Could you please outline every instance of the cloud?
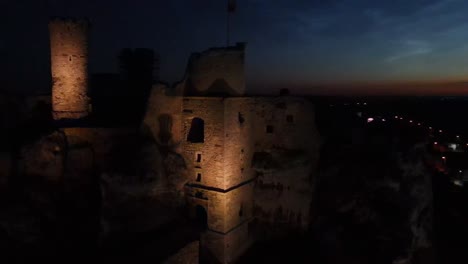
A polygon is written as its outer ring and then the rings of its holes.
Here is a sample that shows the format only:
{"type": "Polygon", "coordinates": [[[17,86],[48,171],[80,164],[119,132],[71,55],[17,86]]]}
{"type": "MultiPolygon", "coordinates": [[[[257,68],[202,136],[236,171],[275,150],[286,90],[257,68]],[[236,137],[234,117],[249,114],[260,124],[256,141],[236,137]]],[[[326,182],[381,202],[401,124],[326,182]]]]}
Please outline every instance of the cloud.
{"type": "Polygon", "coordinates": [[[386,62],[392,63],[399,60],[408,58],[409,57],[417,56],[427,54],[433,51],[433,49],[429,43],[424,41],[418,40],[406,40],[401,43],[401,49],[396,53],[390,56],[385,59],[386,62]]]}

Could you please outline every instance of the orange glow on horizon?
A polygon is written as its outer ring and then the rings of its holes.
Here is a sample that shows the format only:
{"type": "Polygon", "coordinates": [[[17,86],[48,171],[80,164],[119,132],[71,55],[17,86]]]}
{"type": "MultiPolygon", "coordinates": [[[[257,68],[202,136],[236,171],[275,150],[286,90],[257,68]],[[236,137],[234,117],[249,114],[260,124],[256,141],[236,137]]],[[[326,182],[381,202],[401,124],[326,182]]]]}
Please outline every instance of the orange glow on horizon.
{"type": "Polygon", "coordinates": [[[357,82],[355,81],[335,83],[316,83],[306,84],[294,83],[296,82],[282,84],[282,87],[289,87],[297,94],[335,95],[341,95],[348,96],[357,95],[380,96],[459,96],[468,95],[468,81],[448,80],[439,80],[437,81],[387,81],[365,82],[357,82]]]}

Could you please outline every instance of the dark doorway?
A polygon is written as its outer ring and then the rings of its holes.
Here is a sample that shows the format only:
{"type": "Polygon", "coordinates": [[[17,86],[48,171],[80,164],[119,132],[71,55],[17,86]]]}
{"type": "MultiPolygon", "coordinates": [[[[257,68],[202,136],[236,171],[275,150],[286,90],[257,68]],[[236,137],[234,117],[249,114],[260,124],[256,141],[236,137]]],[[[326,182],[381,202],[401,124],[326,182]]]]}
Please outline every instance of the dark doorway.
{"type": "Polygon", "coordinates": [[[188,134],[187,141],[194,143],[203,143],[204,141],[204,120],[200,118],[194,118],[193,120],[192,118],[191,126],[188,134]]]}
{"type": "Polygon", "coordinates": [[[204,207],[200,205],[197,205],[196,208],[196,220],[197,226],[201,229],[199,230],[203,230],[207,229],[207,213],[204,207]]]}

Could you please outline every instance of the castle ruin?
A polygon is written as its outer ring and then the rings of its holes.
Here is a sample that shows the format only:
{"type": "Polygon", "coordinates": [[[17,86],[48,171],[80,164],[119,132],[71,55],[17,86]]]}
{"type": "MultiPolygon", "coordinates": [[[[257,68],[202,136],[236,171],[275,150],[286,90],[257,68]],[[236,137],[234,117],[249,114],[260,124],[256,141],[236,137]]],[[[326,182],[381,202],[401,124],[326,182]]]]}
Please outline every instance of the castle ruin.
{"type": "MultiPolygon", "coordinates": [[[[184,191],[190,214],[195,218],[204,219],[206,227],[200,238],[200,258],[213,258],[222,263],[231,263],[244,253],[254,240],[250,227],[257,215],[265,221],[276,222],[271,212],[275,212],[280,220],[292,223],[301,229],[306,229],[309,223],[310,196],[298,202],[292,182],[299,176],[298,192],[311,193],[310,180],[318,158],[318,133],[315,127],[314,110],[310,102],[302,98],[290,96],[268,97],[248,97],[245,93],[245,43],[239,43],[233,47],[213,48],[190,57],[185,78],[173,87],[157,83],[152,89],[143,122],[159,145],[167,147],[178,153],[184,158],[187,169],[184,191]],[[292,164],[281,164],[281,160],[275,160],[272,153],[292,153],[303,153],[307,158],[309,164],[306,170],[298,172],[294,175],[278,172],[292,164]],[[256,184],[269,191],[254,191],[256,184]],[[256,200],[256,195],[264,197],[256,200]]],[[[53,119],[80,119],[87,116],[90,110],[87,92],[87,36],[88,23],[81,20],[53,20],[50,24],[53,86],[52,91],[53,119]]],[[[92,146],[102,144],[103,140],[95,141],[96,134],[116,133],[114,129],[88,128],[63,128],[64,133],[74,142],[86,142],[92,146]]],[[[98,158],[101,154],[98,147],[95,154],[98,158]]]]}

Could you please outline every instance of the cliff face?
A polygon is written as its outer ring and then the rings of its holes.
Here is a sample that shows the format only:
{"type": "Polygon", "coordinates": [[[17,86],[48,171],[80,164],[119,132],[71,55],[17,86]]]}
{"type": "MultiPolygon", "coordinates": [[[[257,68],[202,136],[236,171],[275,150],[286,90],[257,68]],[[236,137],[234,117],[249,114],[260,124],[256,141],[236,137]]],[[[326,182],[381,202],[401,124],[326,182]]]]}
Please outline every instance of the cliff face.
{"type": "MultiPolygon", "coordinates": [[[[3,194],[3,209],[0,215],[0,226],[6,237],[23,249],[27,244],[37,248],[47,247],[60,248],[65,250],[94,248],[97,242],[108,243],[107,238],[117,239],[135,233],[156,229],[178,217],[184,201],[181,191],[182,182],[186,182],[181,177],[184,164],[180,157],[170,153],[162,157],[154,141],[136,130],[126,129],[76,128],[59,130],[47,133],[28,143],[21,144],[13,161],[15,151],[2,153],[0,161],[3,166],[0,172],[2,186],[8,191],[3,194]]],[[[44,254],[55,254],[44,250],[44,254]]]]}
{"type": "Polygon", "coordinates": [[[431,263],[434,259],[432,253],[432,173],[426,165],[430,156],[423,142],[407,131],[398,131],[389,126],[357,125],[351,126],[344,125],[329,135],[327,142],[324,146],[321,159],[321,170],[317,190],[318,220],[314,230],[325,258],[338,263],[354,262],[365,263],[405,263],[411,261],[418,263],[431,263]],[[422,252],[426,262],[418,262],[414,257],[422,252]]]}

